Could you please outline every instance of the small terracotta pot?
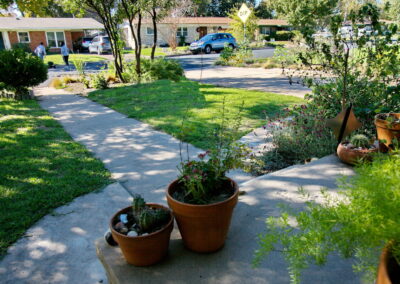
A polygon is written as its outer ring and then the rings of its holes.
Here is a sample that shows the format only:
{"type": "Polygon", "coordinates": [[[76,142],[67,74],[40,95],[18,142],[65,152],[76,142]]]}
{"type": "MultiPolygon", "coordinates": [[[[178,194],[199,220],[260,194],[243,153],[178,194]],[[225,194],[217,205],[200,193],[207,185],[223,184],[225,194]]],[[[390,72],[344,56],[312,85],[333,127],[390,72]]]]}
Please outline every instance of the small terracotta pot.
{"type": "Polygon", "coordinates": [[[147,205],[153,208],[160,208],[168,211],[171,217],[167,225],[166,225],[160,230],[144,236],[131,237],[118,232],[114,229],[114,225],[120,221],[116,218],[121,214],[127,213],[132,210],[132,207],[127,207],[119,211],[111,218],[110,225],[111,232],[114,239],[118,244],[127,262],[136,266],[150,266],[162,260],[167,255],[170,237],[174,225],[172,212],[167,208],[161,205],[149,203],[147,205]]]}
{"type": "Polygon", "coordinates": [[[346,142],[342,143],[340,143],[337,149],[337,154],[340,160],[346,164],[355,165],[358,161],[363,160],[370,160],[371,158],[371,154],[377,152],[378,152],[378,148],[370,149],[360,149],[362,150],[347,148],[349,147],[345,147],[346,142]]]}
{"type": "Polygon", "coordinates": [[[199,205],[189,204],[178,201],[171,196],[178,188],[178,180],[176,180],[169,185],[166,195],[168,203],[173,212],[177,222],[185,247],[192,251],[204,253],[217,251],[219,249],[223,246],[228,232],[233,211],[238,201],[238,197],[239,191],[237,183],[230,179],[228,179],[227,185],[231,187],[234,194],[226,200],[221,202],[205,205],[199,205]]]}
{"type": "MultiPolygon", "coordinates": [[[[378,117],[382,114],[379,114],[375,116],[375,120],[374,122],[377,130],[377,134],[378,138],[379,141],[386,140],[385,144],[380,142],[383,151],[387,151],[392,148],[391,147],[391,141],[395,138],[400,139],[400,124],[398,124],[390,125],[390,124],[387,120],[381,119],[378,117]]],[[[397,117],[395,118],[400,118],[400,113],[390,113],[391,115],[397,117]]]]}
{"type": "Polygon", "coordinates": [[[400,283],[400,266],[392,256],[390,250],[390,248],[386,247],[383,250],[381,255],[379,264],[376,284],[396,284],[400,283]]]}

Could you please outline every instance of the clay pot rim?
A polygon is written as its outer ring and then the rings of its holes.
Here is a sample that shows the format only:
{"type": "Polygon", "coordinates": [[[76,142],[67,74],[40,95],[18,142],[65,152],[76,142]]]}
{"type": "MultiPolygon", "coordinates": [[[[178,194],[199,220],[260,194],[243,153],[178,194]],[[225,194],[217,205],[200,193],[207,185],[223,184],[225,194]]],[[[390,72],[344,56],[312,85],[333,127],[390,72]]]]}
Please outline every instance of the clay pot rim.
{"type": "MultiPolygon", "coordinates": [[[[394,115],[398,118],[400,118],[400,113],[395,113],[389,112],[391,113],[380,113],[375,115],[374,120],[375,118],[375,123],[383,124],[389,128],[391,128],[390,125],[390,123],[383,119],[377,117],[383,114],[390,115],[394,115]]],[[[400,123],[395,123],[395,125],[399,125],[400,123]]]]}
{"type": "Polygon", "coordinates": [[[177,179],[176,179],[170,183],[166,191],[167,198],[172,200],[176,203],[185,206],[195,208],[205,208],[214,206],[218,206],[224,203],[227,203],[234,199],[238,195],[239,191],[239,189],[238,185],[234,180],[227,177],[226,177],[229,181],[233,183],[234,193],[230,197],[225,200],[219,202],[208,204],[192,204],[179,201],[172,197],[170,193],[172,186],[173,185],[177,184],[179,180],[177,179]]]}
{"type": "Polygon", "coordinates": [[[338,148],[341,147],[346,150],[349,151],[357,152],[362,153],[371,153],[376,152],[380,149],[373,144],[369,145],[373,147],[373,149],[361,148],[363,149],[356,149],[345,147],[345,144],[349,144],[351,142],[347,141],[344,141],[339,144],[338,148]]]}
{"type": "Polygon", "coordinates": [[[159,230],[144,236],[136,236],[134,237],[125,235],[120,233],[113,228],[113,221],[117,216],[119,214],[123,212],[132,208],[132,206],[129,206],[119,210],[111,217],[109,225],[112,232],[123,238],[134,240],[144,239],[159,234],[164,231],[168,229],[174,221],[174,218],[172,212],[169,208],[157,203],[146,203],[147,206],[161,208],[167,211],[170,215],[170,219],[168,223],[163,227],[159,230]]]}

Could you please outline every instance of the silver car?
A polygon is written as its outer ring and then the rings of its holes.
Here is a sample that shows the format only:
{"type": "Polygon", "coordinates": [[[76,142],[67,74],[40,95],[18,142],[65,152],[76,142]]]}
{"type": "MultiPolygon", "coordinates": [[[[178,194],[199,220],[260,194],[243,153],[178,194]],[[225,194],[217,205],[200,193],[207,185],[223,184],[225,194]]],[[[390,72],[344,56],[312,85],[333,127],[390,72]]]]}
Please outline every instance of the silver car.
{"type": "Polygon", "coordinates": [[[89,53],[96,53],[100,55],[101,54],[107,52],[111,52],[111,48],[110,41],[108,36],[96,36],[91,42],[89,45],[88,50],[89,48],[89,53]]]}

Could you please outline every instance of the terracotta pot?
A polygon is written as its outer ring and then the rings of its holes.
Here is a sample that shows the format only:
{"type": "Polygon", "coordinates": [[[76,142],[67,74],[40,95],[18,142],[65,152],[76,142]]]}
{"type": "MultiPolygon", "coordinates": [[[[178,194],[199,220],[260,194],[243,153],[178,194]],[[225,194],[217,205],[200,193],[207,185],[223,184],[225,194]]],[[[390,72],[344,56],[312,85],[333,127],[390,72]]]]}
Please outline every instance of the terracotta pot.
{"type": "Polygon", "coordinates": [[[135,237],[127,236],[118,232],[114,229],[114,225],[119,221],[117,218],[120,214],[128,213],[133,207],[127,207],[119,211],[111,218],[110,225],[111,232],[114,239],[118,244],[127,262],[136,266],[147,266],[152,265],[162,260],[167,255],[169,244],[170,236],[173,229],[173,216],[171,211],[167,208],[161,205],[148,203],[147,205],[153,208],[161,208],[167,210],[170,214],[171,218],[167,225],[160,230],[144,236],[139,236],[135,237]]]}
{"type": "MultiPolygon", "coordinates": [[[[387,141],[384,143],[379,142],[382,147],[382,150],[387,151],[392,148],[391,147],[391,143],[392,139],[396,138],[400,139],[400,123],[398,124],[390,125],[390,123],[386,120],[378,118],[380,114],[379,114],[375,116],[375,124],[377,131],[378,141],[385,140],[387,141]]],[[[400,113],[392,113],[390,114],[396,117],[396,118],[400,118],[400,113]]]]}
{"type": "Polygon", "coordinates": [[[224,201],[206,205],[197,205],[189,204],[178,201],[171,196],[178,188],[178,181],[176,180],[169,185],[167,192],[167,200],[170,207],[173,211],[175,217],[185,246],[190,250],[203,253],[216,251],[223,246],[228,232],[233,211],[238,201],[238,196],[239,192],[237,183],[230,179],[228,179],[228,184],[232,189],[234,193],[233,195],[224,201]]]}
{"type": "Polygon", "coordinates": [[[400,283],[400,266],[392,256],[389,248],[384,248],[380,257],[380,262],[379,262],[377,278],[376,284],[396,284],[400,283]]]}
{"type": "Polygon", "coordinates": [[[347,164],[354,165],[360,160],[371,159],[371,154],[375,152],[378,152],[378,148],[368,149],[363,149],[357,150],[359,149],[352,149],[344,146],[349,142],[343,142],[345,143],[340,143],[337,149],[337,154],[340,160],[345,163],[347,164]]]}

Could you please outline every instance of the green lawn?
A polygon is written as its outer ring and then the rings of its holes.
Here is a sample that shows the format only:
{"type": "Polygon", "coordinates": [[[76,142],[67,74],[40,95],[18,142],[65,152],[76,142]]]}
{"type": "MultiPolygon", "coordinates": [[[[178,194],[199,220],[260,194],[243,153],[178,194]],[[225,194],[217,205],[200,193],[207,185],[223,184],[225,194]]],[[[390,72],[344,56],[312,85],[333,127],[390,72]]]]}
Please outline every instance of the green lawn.
{"type": "Polygon", "coordinates": [[[225,96],[227,116],[234,116],[238,111],[242,102],[245,102],[242,114],[243,124],[242,135],[265,123],[265,114],[272,116],[284,108],[296,103],[302,103],[301,99],[295,97],[262,92],[239,89],[217,87],[186,80],[177,83],[165,80],[151,83],[96,91],[89,94],[89,98],[129,116],[148,123],[176,137],[179,136],[183,117],[188,109],[190,113],[186,128],[190,129],[185,140],[200,148],[207,149],[210,145],[210,135],[217,126],[217,120],[220,116],[221,104],[225,96]]]}
{"type": "Polygon", "coordinates": [[[101,162],[93,157],[83,146],[75,142],[71,138],[57,122],[33,100],[19,102],[14,100],[0,99],[0,236],[0,256],[6,252],[7,247],[17,240],[32,225],[55,208],[72,201],[76,197],[98,189],[111,182],[109,173],[101,162]]]}
{"type": "MultiPolygon", "coordinates": [[[[69,59],[69,61],[73,63],[74,60],[76,59],[80,60],[79,59],[84,61],[91,62],[105,61],[106,59],[103,57],[97,55],[87,54],[70,54],[69,59]]],[[[53,55],[49,55],[45,56],[44,62],[47,64],[47,62],[51,61],[55,64],[60,65],[60,64],[64,64],[63,59],[61,54],[51,54],[53,55]]]]}
{"type": "MultiPolygon", "coordinates": [[[[163,52],[163,48],[156,48],[155,56],[165,56],[166,54],[167,53],[163,52]]],[[[142,55],[145,56],[151,56],[151,48],[143,48],[142,51],[142,55]]],[[[124,54],[134,54],[134,50],[124,50],[124,54]]],[[[189,47],[177,47],[177,50],[185,50],[189,47]]],[[[169,48],[166,49],[169,51],[171,51],[171,49],[169,48]]]]}

